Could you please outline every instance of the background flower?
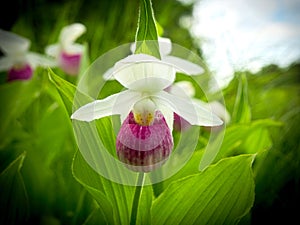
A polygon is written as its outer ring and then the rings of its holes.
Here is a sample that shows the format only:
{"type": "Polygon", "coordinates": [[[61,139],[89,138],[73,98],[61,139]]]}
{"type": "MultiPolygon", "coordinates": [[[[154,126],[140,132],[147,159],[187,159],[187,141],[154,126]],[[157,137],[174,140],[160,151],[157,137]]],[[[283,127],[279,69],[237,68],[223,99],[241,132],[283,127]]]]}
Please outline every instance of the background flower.
{"type": "Polygon", "coordinates": [[[31,43],[29,39],[20,36],[11,32],[0,29],[0,48],[4,55],[4,56],[0,57],[0,71],[8,71],[8,81],[17,80],[25,80],[29,79],[33,75],[34,69],[38,66],[48,67],[52,67],[56,64],[51,58],[44,56],[40,54],[29,51],[31,43]]]}
{"type": "Polygon", "coordinates": [[[80,44],[73,42],[78,38],[85,32],[86,32],[86,28],[83,24],[79,23],[75,23],[65,27],[61,30],[58,43],[50,45],[46,47],[46,54],[56,58],[57,64],[63,71],[70,75],[76,75],[79,73],[79,69],[82,56],[84,50],[84,46],[80,44]]]}

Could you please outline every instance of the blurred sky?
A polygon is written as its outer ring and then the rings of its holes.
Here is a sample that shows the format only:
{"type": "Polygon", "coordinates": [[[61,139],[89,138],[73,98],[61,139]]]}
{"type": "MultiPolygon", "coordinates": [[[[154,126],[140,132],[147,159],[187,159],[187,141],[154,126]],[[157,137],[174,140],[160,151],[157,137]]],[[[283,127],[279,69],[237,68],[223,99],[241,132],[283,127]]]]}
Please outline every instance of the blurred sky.
{"type": "MultiPolygon", "coordinates": [[[[232,73],[234,69],[239,70],[249,69],[254,72],[259,70],[262,66],[273,63],[283,67],[291,63],[300,59],[300,0],[228,0],[224,1],[220,0],[198,0],[195,5],[191,31],[195,36],[200,37],[203,41],[202,46],[204,54],[210,67],[215,73],[221,86],[227,83],[231,78],[232,73]]],[[[181,0],[186,2],[189,0],[181,0]]]]}

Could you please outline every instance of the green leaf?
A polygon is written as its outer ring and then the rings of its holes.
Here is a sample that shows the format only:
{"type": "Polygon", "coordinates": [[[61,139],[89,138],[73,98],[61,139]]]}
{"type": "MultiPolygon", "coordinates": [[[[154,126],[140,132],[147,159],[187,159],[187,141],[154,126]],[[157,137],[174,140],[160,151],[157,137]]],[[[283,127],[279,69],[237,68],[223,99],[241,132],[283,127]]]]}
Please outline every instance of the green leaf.
{"type": "Polygon", "coordinates": [[[253,160],[253,155],[243,155],[222,160],[217,164],[209,167],[204,171],[196,175],[193,175],[172,183],[154,202],[151,215],[153,224],[195,224],[199,225],[204,224],[236,224],[242,217],[248,213],[252,206],[254,201],[254,181],[251,167],[253,160]]]}
{"type": "MultiPolygon", "coordinates": [[[[88,101],[92,101],[93,99],[82,93],[79,90],[78,91],[76,86],[57,75],[50,69],[48,71],[48,77],[52,84],[56,87],[68,113],[68,115],[71,115],[74,102],[73,101],[75,93],[77,92],[77,99],[78,99],[82,100],[83,98],[86,102],[88,101]]],[[[51,93],[52,95],[54,94],[52,93],[51,93]]]]}
{"type": "Polygon", "coordinates": [[[76,86],[57,75],[49,68],[48,73],[49,80],[53,83],[59,92],[62,99],[69,114],[71,114],[72,110],[73,100],[76,89],[76,86]]]}
{"type": "Polygon", "coordinates": [[[106,221],[102,212],[101,209],[98,208],[94,210],[88,217],[84,222],[83,225],[88,225],[103,224],[107,224],[107,221],[106,221]]]}
{"type": "Polygon", "coordinates": [[[89,166],[78,151],[75,155],[72,168],[73,174],[77,181],[83,185],[89,192],[97,202],[101,210],[105,217],[106,221],[110,224],[129,224],[129,220],[131,211],[131,207],[133,198],[134,187],[124,185],[111,182],[98,174],[89,166]]]}
{"type": "Polygon", "coordinates": [[[249,102],[248,93],[248,84],[246,74],[242,73],[239,77],[239,84],[233,112],[232,120],[237,123],[249,123],[251,120],[251,110],[249,102]]]}
{"type": "Polygon", "coordinates": [[[28,216],[28,199],[26,190],[20,170],[21,170],[26,154],[26,152],[24,152],[9,165],[0,175],[0,214],[1,212],[0,220],[0,224],[23,224],[26,220],[28,216]]]}
{"type": "Polygon", "coordinates": [[[157,29],[152,6],[151,0],[141,0],[139,14],[138,26],[136,36],[136,48],[135,52],[136,54],[141,53],[148,54],[156,57],[160,59],[160,54],[159,49],[157,29]]]}
{"type": "Polygon", "coordinates": [[[85,161],[81,154],[77,151],[75,154],[73,161],[72,167],[72,171],[75,178],[93,197],[98,203],[101,210],[105,217],[105,220],[109,222],[111,224],[113,224],[113,217],[109,216],[113,214],[113,208],[112,204],[109,200],[109,197],[104,194],[105,190],[104,189],[103,182],[102,184],[101,179],[99,176],[85,161]]]}
{"type": "Polygon", "coordinates": [[[151,208],[153,201],[153,193],[152,186],[144,186],[142,189],[141,197],[140,198],[138,208],[137,216],[137,220],[136,224],[146,225],[150,225],[151,223],[150,216],[149,216],[151,212],[151,208]]]}
{"type": "Polygon", "coordinates": [[[269,149],[272,145],[272,141],[269,132],[269,128],[273,128],[280,127],[282,123],[268,119],[263,119],[261,120],[257,120],[253,121],[249,124],[235,124],[231,126],[227,129],[220,149],[214,161],[216,162],[222,158],[235,155],[242,154],[254,154],[269,149]]]}
{"type": "Polygon", "coordinates": [[[203,152],[205,151],[199,150],[196,151],[195,150],[192,156],[182,169],[181,169],[174,175],[168,179],[163,181],[163,184],[166,188],[171,183],[175,181],[191,175],[200,173],[199,172],[199,163],[203,155],[203,152]]]}

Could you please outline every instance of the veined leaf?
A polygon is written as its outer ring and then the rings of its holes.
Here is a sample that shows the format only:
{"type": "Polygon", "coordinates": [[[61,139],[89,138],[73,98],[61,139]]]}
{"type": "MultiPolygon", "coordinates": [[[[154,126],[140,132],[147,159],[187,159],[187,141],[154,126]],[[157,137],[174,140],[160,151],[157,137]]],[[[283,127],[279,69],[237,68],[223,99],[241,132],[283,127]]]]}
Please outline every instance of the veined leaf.
{"type": "MultiPolygon", "coordinates": [[[[108,180],[96,173],[86,162],[78,151],[75,155],[72,168],[74,177],[84,186],[98,203],[100,209],[104,216],[107,223],[110,224],[129,224],[132,204],[135,187],[131,186],[127,186],[120,184],[115,183],[108,180]]],[[[152,190],[151,186],[147,186],[142,189],[141,200],[140,198],[137,219],[138,224],[145,224],[149,222],[149,217],[150,209],[152,202],[152,190]]]]}
{"type": "Polygon", "coordinates": [[[225,159],[217,164],[209,167],[204,171],[198,174],[187,177],[172,183],[154,202],[151,215],[153,224],[195,224],[199,225],[206,224],[234,224],[238,222],[240,218],[247,214],[253,205],[254,197],[254,181],[251,167],[254,155],[243,155],[225,159]]]}
{"type": "Polygon", "coordinates": [[[151,0],[141,0],[139,14],[138,26],[136,36],[136,48],[135,53],[142,53],[151,55],[156,57],[160,59],[160,54],[159,50],[157,29],[153,11],[152,6],[151,0]]]}
{"type": "Polygon", "coordinates": [[[26,190],[20,170],[21,170],[26,154],[26,152],[24,152],[9,165],[0,175],[0,208],[1,212],[0,221],[1,224],[21,224],[25,222],[28,216],[28,199],[26,190]]]}
{"type": "Polygon", "coordinates": [[[137,216],[137,220],[136,224],[145,225],[150,225],[151,223],[151,219],[150,215],[151,211],[151,207],[153,202],[153,191],[152,186],[146,186],[142,188],[141,196],[139,202],[137,216]]]}
{"type": "Polygon", "coordinates": [[[78,182],[82,184],[84,188],[88,190],[89,192],[98,203],[102,213],[104,214],[106,221],[110,223],[111,224],[113,224],[113,217],[109,215],[113,215],[113,208],[112,204],[109,200],[109,196],[104,195],[105,190],[102,181],[101,183],[101,179],[97,173],[91,168],[89,166],[85,161],[81,154],[77,151],[75,154],[73,161],[72,167],[72,171],[74,176],[78,182]]]}

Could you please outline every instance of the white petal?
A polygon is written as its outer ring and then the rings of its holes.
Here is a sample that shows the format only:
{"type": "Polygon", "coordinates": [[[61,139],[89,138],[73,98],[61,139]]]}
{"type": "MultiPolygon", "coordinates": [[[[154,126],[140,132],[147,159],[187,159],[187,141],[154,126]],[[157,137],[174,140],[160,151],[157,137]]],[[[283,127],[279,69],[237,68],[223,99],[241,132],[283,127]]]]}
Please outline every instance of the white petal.
{"type": "Polygon", "coordinates": [[[13,65],[13,60],[9,57],[1,57],[0,60],[0,72],[4,71],[8,71],[13,65]]]}
{"type": "Polygon", "coordinates": [[[193,125],[206,126],[215,126],[220,125],[224,122],[216,116],[212,112],[201,105],[197,104],[193,101],[192,100],[188,101],[184,98],[178,96],[172,95],[164,91],[160,91],[162,92],[157,93],[155,97],[156,97],[155,101],[167,107],[169,106],[173,111],[193,125]]]}
{"type": "Polygon", "coordinates": [[[183,97],[194,97],[195,93],[195,89],[192,83],[188,81],[179,81],[170,86],[170,89],[169,87],[168,92],[174,95],[180,96],[183,97]]]}
{"type": "Polygon", "coordinates": [[[181,72],[190,75],[198,75],[203,73],[204,71],[204,69],[200,66],[187,60],[178,57],[172,56],[166,56],[161,59],[167,63],[174,65],[178,70],[178,72],[181,72]]]}
{"type": "Polygon", "coordinates": [[[166,56],[170,54],[172,49],[172,44],[170,39],[168,38],[160,37],[158,38],[159,44],[159,48],[161,56],[166,56]]]}
{"type": "Polygon", "coordinates": [[[222,119],[225,123],[229,123],[231,119],[231,117],[229,113],[225,107],[225,106],[221,104],[221,103],[217,101],[213,101],[213,102],[208,103],[208,107],[210,107],[212,111],[213,112],[222,119]]]}
{"type": "Polygon", "coordinates": [[[82,54],[84,50],[84,46],[80,44],[74,43],[74,44],[66,46],[64,49],[64,52],[70,54],[82,54]]]}
{"type": "Polygon", "coordinates": [[[72,114],[70,118],[83,121],[90,121],[101,118],[107,116],[120,114],[122,120],[126,118],[135,103],[141,98],[141,94],[137,92],[128,91],[125,91],[109,96],[107,98],[95,101],[87,104],[81,107],[72,114]]]}
{"type": "Polygon", "coordinates": [[[60,52],[60,46],[57,44],[52,44],[54,45],[50,45],[46,47],[45,52],[46,54],[50,56],[55,57],[55,58],[59,56],[60,52]]]}
{"type": "Polygon", "coordinates": [[[2,51],[6,54],[15,54],[21,52],[25,52],[29,49],[30,45],[30,40],[27,39],[11,32],[5,31],[1,29],[0,30],[0,47],[2,51]]]}
{"type": "Polygon", "coordinates": [[[60,41],[63,47],[64,48],[68,48],[69,45],[72,45],[75,40],[79,37],[86,31],[86,27],[82,24],[78,23],[73,23],[75,24],[72,24],[63,28],[60,34],[60,41]]]}
{"type": "Polygon", "coordinates": [[[126,65],[139,62],[145,62],[160,61],[160,60],[153,56],[145,54],[132,54],[122,59],[116,63],[115,68],[117,69],[126,65]]]}
{"type": "Polygon", "coordinates": [[[162,113],[165,119],[168,126],[172,133],[173,128],[174,118],[174,114],[172,110],[171,111],[170,107],[166,107],[165,105],[159,104],[159,102],[155,102],[159,111],[162,113]]]}
{"type": "Polygon", "coordinates": [[[129,89],[138,91],[147,92],[153,92],[161,90],[169,86],[174,82],[176,73],[174,67],[157,59],[157,58],[148,55],[142,54],[133,54],[116,63],[114,69],[113,76],[125,87],[129,89]]]}
{"type": "Polygon", "coordinates": [[[136,42],[132,43],[130,46],[130,50],[133,55],[135,52],[136,46],[136,42]]]}
{"type": "Polygon", "coordinates": [[[103,75],[103,79],[106,80],[115,80],[114,76],[113,75],[114,68],[112,67],[110,68],[106,71],[105,72],[103,75]]]}
{"type": "Polygon", "coordinates": [[[53,67],[57,65],[56,61],[53,58],[47,57],[43,55],[37,53],[29,52],[26,56],[26,57],[28,61],[34,68],[38,66],[47,67],[53,67]]]}

